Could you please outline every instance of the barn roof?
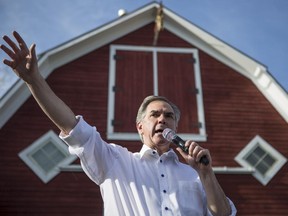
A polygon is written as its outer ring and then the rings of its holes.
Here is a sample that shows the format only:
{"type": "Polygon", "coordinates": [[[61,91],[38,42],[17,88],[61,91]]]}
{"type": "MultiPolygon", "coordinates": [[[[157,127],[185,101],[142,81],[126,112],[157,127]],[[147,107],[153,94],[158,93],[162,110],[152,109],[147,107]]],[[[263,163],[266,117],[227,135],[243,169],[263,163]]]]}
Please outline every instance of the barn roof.
{"type": "MultiPolygon", "coordinates": [[[[171,32],[191,44],[192,44],[251,80],[254,84],[273,106],[284,119],[288,123],[288,97],[287,93],[269,73],[267,67],[248,56],[200,28],[167,8],[164,7],[164,27],[171,32]]],[[[45,78],[57,68],[74,60],[108,43],[148,24],[154,22],[157,8],[159,7],[159,3],[153,2],[123,16],[69,41],[43,53],[39,57],[39,67],[42,74],[45,78]]],[[[27,99],[31,94],[23,81],[18,80],[0,100],[0,127],[1,129],[10,118],[27,99]]]]}

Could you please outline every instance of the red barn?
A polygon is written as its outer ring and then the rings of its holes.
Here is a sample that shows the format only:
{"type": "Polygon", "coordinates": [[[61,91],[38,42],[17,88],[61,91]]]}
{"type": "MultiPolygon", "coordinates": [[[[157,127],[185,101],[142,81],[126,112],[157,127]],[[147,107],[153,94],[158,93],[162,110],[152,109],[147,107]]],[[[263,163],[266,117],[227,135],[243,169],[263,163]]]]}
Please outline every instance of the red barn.
{"type": "MultiPolygon", "coordinates": [[[[133,151],[138,151],[142,146],[135,127],[136,112],[140,103],[145,96],[154,94],[166,96],[176,103],[183,112],[178,133],[185,139],[194,139],[210,150],[213,160],[213,166],[219,181],[227,195],[232,199],[238,210],[238,215],[287,215],[288,179],[287,171],[288,141],[288,95],[269,73],[266,67],[164,7],[164,25],[156,41],[154,31],[156,14],[160,4],[152,3],[42,54],[39,59],[40,70],[56,94],[68,104],[76,114],[80,114],[92,125],[96,125],[103,138],[110,142],[118,143],[133,151]]],[[[18,81],[0,100],[0,126],[1,172],[0,215],[102,215],[102,201],[99,189],[81,170],[78,159],[68,154],[66,147],[58,137],[59,131],[41,111],[22,81],[18,81]]]]}

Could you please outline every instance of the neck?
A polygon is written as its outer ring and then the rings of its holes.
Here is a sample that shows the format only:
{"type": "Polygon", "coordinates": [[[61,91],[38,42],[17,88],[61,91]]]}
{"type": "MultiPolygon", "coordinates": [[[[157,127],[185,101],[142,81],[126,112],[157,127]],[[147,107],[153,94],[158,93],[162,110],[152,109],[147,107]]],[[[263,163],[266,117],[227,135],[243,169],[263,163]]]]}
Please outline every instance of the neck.
{"type": "Polygon", "coordinates": [[[169,145],[164,145],[160,146],[154,145],[146,145],[152,149],[156,150],[157,152],[160,156],[166,152],[168,152],[170,148],[169,149],[169,145]]]}

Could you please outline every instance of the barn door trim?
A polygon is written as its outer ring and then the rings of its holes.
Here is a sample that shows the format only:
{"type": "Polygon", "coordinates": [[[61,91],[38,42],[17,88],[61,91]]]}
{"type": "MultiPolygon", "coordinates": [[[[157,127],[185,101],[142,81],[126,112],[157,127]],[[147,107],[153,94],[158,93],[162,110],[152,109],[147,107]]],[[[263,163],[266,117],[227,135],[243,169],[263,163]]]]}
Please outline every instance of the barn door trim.
{"type": "Polygon", "coordinates": [[[205,123],[204,109],[203,100],[202,88],[199,63],[198,50],[190,48],[182,48],[160,47],[134,46],[126,45],[110,45],[110,60],[109,75],[108,98],[108,103],[107,126],[107,139],[112,140],[141,140],[137,132],[133,133],[129,132],[115,132],[113,124],[115,111],[115,96],[116,74],[116,68],[117,58],[115,58],[117,51],[139,51],[152,52],[153,70],[153,83],[154,95],[158,95],[158,76],[157,53],[183,53],[192,54],[192,58],[191,60],[194,64],[195,81],[195,85],[197,90],[197,95],[196,95],[198,115],[199,125],[200,125],[198,134],[186,134],[188,133],[178,134],[184,139],[192,139],[196,141],[201,141],[205,142],[207,139],[205,123]]]}

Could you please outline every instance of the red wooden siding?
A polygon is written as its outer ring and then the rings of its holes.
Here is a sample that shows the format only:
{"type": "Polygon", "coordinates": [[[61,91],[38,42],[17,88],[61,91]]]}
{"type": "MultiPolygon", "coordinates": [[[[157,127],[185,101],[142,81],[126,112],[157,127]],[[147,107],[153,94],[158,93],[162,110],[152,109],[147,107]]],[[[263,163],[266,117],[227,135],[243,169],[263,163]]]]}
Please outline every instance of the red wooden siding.
{"type": "Polygon", "coordinates": [[[68,215],[73,216],[95,214],[101,212],[102,207],[102,203],[96,201],[100,193],[99,189],[81,173],[61,173],[50,182],[45,185],[20,159],[17,154],[50,129],[54,129],[57,134],[58,130],[55,127],[42,112],[34,100],[30,97],[24,104],[0,131],[0,149],[2,153],[0,159],[1,169],[0,180],[0,215],[6,216],[13,215],[39,215],[43,216],[56,215],[68,215]],[[90,207],[93,202],[93,208],[90,207]]]}
{"type": "MultiPolygon", "coordinates": [[[[17,154],[50,129],[59,132],[38,107],[35,101],[30,97],[0,131],[1,170],[0,179],[0,215],[9,215],[102,215],[102,201],[99,189],[84,173],[62,173],[47,184],[43,184],[39,178],[20,160],[17,154]]],[[[245,145],[257,134],[262,137],[286,157],[288,157],[288,125],[251,81],[200,50],[199,52],[207,135],[208,134],[207,142],[201,144],[210,149],[213,159],[213,166],[239,166],[233,159],[245,145]]],[[[57,95],[65,101],[76,114],[81,114],[90,124],[95,125],[105,140],[106,137],[107,119],[107,108],[109,57],[109,43],[99,49],[88,54],[55,70],[48,78],[48,82],[57,95]]],[[[239,215],[288,215],[287,202],[288,192],[287,188],[288,176],[287,163],[267,186],[262,186],[252,175],[221,175],[217,176],[226,193],[234,202],[238,208],[239,215]]],[[[112,44],[122,44],[151,46],[153,41],[153,32],[154,22],[111,43],[112,44]]],[[[158,46],[169,47],[186,47],[193,48],[190,44],[165,30],[159,35],[158,46]]],[[[139,150],[142,144],[138,142],[114,141],[113,142],[121,144],[133,151],[139,150]]],[[[183,110],[186,103],[188,108],[192,103],[187,101],[186,91],[181,95],[170,95],[177,98],[178,102],[183,110]]],[[[139,90],[135,96],[135,103],[142,100],[144,93],[139,90]]],[[[130,107],[134,125],[137,109],[130,107]]],[[[161,82],[165,82],[169,67],[160,77],[161,82]]],[[[143,76],[147,87],[151,77],[143,76]]],[[[176,85],[183,85],[187,88],[185,83],[179,81],[176,85]]],[[[182,70],[173,67],[173,73],[177,70],[182,70]]],[[[167,57],[161,55],[161,59],[167,57]]],[[[131,77],[128,73],[125,77],[131,77]]],[[[122,84],[126,85],[124,79],[122,84]]]]}

